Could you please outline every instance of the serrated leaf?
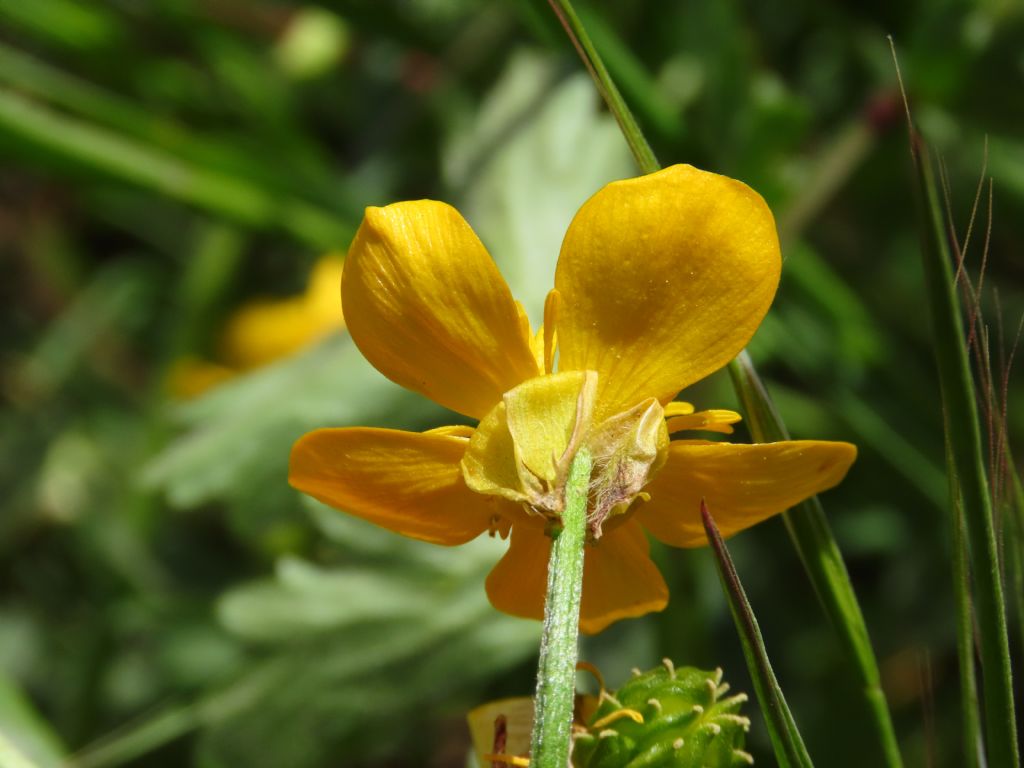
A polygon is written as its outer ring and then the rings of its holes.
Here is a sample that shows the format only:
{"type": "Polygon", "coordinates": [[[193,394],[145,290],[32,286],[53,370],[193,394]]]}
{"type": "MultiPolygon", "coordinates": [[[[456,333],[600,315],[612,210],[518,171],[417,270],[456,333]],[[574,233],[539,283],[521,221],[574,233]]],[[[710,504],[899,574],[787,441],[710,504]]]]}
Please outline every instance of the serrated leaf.
{"type": "Polygon", "coordinates": [[[188,430],[154,459],[143,476],[145,484],[165,491],[174,505],[186,508],[215,498],[257,497],[260,489],[275,486],[286,488],[288,458],[291,444],[305,432],[320,427],[363,424],[410,427],[441,414],[440,408],[388,381],[368,364],[348,337],[342,336],[321,343],[293,356],[222,385],[201,398],[178,409],[177,416],[188,430]]]}

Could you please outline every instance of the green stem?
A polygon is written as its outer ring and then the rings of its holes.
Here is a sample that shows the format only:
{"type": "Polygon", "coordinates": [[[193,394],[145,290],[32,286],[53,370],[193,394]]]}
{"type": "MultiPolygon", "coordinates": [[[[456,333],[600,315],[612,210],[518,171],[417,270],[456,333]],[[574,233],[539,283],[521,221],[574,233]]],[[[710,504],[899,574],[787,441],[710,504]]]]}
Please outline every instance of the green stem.
{"type": "Polygon", "coordinates": [[[590,454],[584,449],[577,454],[572,463],[566,488],[565,509],[562,516],[563,528],[554,536],[548,570],[548,581],[535,702],[535,717],[531,745],[531,767],[536,768],[565,768],[568,762],[573,714],[580,602],[581,598],[589,480],[592,464],[590,454]]]}
{"type": "Polygon", "coordinates": [[[590,73],[600,93],[619,125],[641,171],[646,174],[658,171],[661,167],[652,149],[629,108],[626,104],[574,9],[570,0],[549,0],[550,5],[565,29],[567,34],[590,73]]]}
{"type": "MultiPolygon", "coordinates": [[[[858,673],[866,705],[871,717],[886,768],[899,768],[903,765],[888,705],[880,685],[880,673],[861,610],[839,549],[817,498],[812,498],[785,515],[787,529],[804,565],[809,579],[858,673]]],[[[642,173],[653,173],[661,168],[631,111],[622,98],[572,6],[571,0],[548,0],[587,67],[598,89],[618,123],[642,173]]],[[[761,441],[786,439],[786,428],[752,362],[744,350],[729,366],[734,385],[751,421],[762,426],[751,426],[755,439],[761,441]]]]}

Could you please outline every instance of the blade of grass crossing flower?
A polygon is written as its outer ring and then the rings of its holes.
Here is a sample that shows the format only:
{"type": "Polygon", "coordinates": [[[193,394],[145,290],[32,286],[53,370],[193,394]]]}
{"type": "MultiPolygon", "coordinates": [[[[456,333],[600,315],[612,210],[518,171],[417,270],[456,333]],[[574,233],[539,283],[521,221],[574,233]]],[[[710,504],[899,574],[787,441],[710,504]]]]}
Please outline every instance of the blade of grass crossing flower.
{"type": "MultiPolygon", "coordinates": [[[[903,765],[888,704],[881,688],[879,669],[862,613],[837,544],[826,521],[820,502],[814,498],[789,511],[784,517],[791,538],[804,564],[806,572],[827,614],[844,645],[858,675],[872,719],[885,767],[899,768],[903,765]]],[[[618,123],[641,171],[646,174],[659,170],[660,166],[634,116],[622,98],[569,0],[548,0],[594,80],[595,84],[618,123]]],[[[785,439],[786,429],[748,355],[744,352],[728,366],[734,386],[746,410],[754,438],[761,441],[785,439]]]]}
{"type": "Polygon", "coordinates": [[[651,147],[611,77],[574,8],[570,0],[548,0],[552,8],[594,80],[595,84],[616,120],[634,156],[641,171],[646,174],[659,170],[660,166],[651,147]]]}
{"type": "Polygon", "coordinates": [[[538,669],[538,682],[535,700],[535,718],[531,741],[531,768],[565,768],[569,759],[575,688],[575,676],[578,648],[579,613],[581,600],[588,493],[592,462],[587,450],[581,450],[572,462],[566,487],[565,510],[562,516],[563,528],[554,538],[548,568],[548,583],[538,669]]]}
{"type": "MultiPolygon", "coordinates": [[[[862,614],[841,554],[829,527],[820,503],[816,497],[796,506],[781,517],[811,578],[811,582],[830,620],[839,632],[849,654],[855,659],[869,699],[873,701],[882,696],[881,679],[862,614]]],[[[729,365],[729,374],[746,416],[746,424],[757,442],[773,442],[790,439],[790,434],[775,409],[775,405],[754,368],[754,362],[744,349],[729,365]]]]}
{"type": "Polygon", "coordinates": [[[706,505],[702,499],[701,512],[704,526],[739,635],[748,667],[766,723],[775,754],[781,768],[808,768],[813,765],[770,663],[759,627],[729,553],[706,505]]]}
{"type": "MultiPolygon", "coordinates": [[[[821,604],[844,645],[850,659],[854,661],[868,706],[873,716],[882,751],[889,766],[899,767],[902,763],[889,710],[881,685],[880,673],[862,613],[840,551],[831,531],[819,500],[815,496],[784,513],[783,519],[821,604]]],[[[757,442],[771,442],[789,439],[789,435],[748,354],[744,351],[729,365],[729,372],[747,418],[748,427],[757,442]]]]}
{"type": "Polygon", "coordinates": [[[593,9],[579,3],[575,9],[581,18],[581,25],[592,38],[595,48],[602,52],[612,75],[645,123],[654,129],[655,134],[664,137],[677,137],[682,131],[682,122],[678,110],[666,97],[644,65],[622,40],[613,27],[593,9]]]}
{"type": "Polygon", "coordinates": [[[944,421],[953,462],[948,469],[958,477],[970,555],[981,660],[986,718],[986,746],[990,765],[1014,766],[1019,764],[1007,625],[991,500],[985,469],[985,456],[976,406],[975,392],[954,278],[948,238],[949,233],[928,151],[910,124],[911,148],[920,193],[922,250],[927,296],[933,327],[933,340],[945,416],[944,421]]]}

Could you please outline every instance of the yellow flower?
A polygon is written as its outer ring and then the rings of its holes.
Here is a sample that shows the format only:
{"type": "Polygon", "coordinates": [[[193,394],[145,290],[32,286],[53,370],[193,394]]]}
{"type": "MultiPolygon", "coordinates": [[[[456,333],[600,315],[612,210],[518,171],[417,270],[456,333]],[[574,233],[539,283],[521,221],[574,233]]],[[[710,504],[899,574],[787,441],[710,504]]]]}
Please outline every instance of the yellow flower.
{"type": "Polygon", "coordinates": [[[313,265],[304,294],[284,298],[252,301],[239,308],[227,321],[219,339],[219,363],[192,357],[177,361],[169,376],[169,390],[181,399],[194,397],[238,375],[292,354],[328,334],[344,329],[338,287],[342,271],[342,257],[333,252],[322,257],[313,265]]]}
{"type": "Polygon", "coordinates": [[[322,429],[303,436],[292,450],[290,483],[321,501],[407,536],[444,545],[462,544],[487,531],[510,537],[510,548],[488,577],[485,588],[494,607],[517,616],[542,618],[550,542],[544,530],[559,519],[567,471],[575,452],[585,445],[594,456],[580,629],[591,634],[618,620],[665,608],[669,591],[651,559],[645,530],[667,544],[686,548],[706,545],[699,504],[705,497],[724,536],[736,533],[840,482],[857,453],[848,443],[807,441],[746,445],[690,439],[670,441],[668,434],[689,429],[728,431],[739,416],[727,411],[694,412],[690,405],[673,401],[678,392],[723,366],[745,346],[766,313],[776,291],[782,261],[773,218],[762,197],[738,181],[681,165],[643,177],[608,184],[581,207],[565,235],[542,328],[535,333],[485,249],[458,211],[437,201],[415,201],[368,209],[349,252],[342,279],[343,306],[350,335],[368,360],[390,379],[480,423],[478,427],[443,427],[422,434],[371,428],[322,429]]]}

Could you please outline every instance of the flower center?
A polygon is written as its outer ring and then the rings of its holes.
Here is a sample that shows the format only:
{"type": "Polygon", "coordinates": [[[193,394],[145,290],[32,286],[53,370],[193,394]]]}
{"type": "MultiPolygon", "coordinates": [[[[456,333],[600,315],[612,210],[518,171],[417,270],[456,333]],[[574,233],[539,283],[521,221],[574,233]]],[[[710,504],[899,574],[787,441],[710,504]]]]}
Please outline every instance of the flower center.
{"type": "Polygon", "coordinates": [[[601,537],[602,525],[611,517],[627,513],[637,498],[645,498],[642,489],[664,463],[669,442],[662,406],[652,397],[595,425],[594,419],[598,375],[591,371],[572,371],[532,378],[506,393],[482,421],[470,441],[461,466],[467,486],[478,493],[496,495],[521,504],[529,514],[542,516],[552,523],[559,523],[564,506],[566,481],[572,460],[581,448],[586,447],[594,458],[587,517],[591,539],[601,537]]]}

